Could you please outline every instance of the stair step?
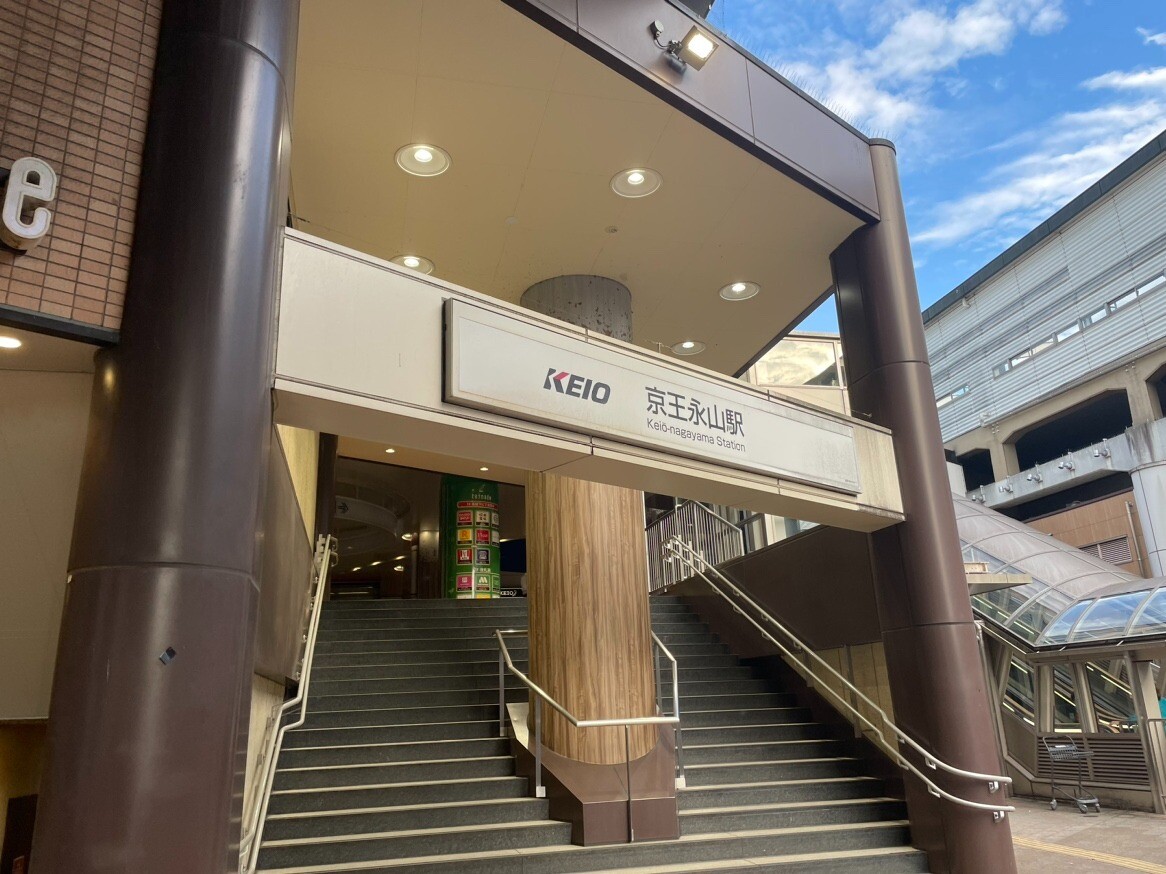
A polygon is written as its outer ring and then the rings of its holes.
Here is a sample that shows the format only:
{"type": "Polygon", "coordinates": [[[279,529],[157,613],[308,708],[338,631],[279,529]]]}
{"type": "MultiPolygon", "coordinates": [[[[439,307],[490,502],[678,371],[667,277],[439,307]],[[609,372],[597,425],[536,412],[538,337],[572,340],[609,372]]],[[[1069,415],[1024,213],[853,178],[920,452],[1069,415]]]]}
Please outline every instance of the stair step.
{"type": "Polygon", "coordinates": [[[358,765],[423,760],[429,761],[448,758],[475,758],[510,755],[510,744],[508,739],[494,736],[472,739],[453,739],[379,743],[373,744],[353,744],[287,749],[281,753],[280,767],[288,769],[337,765],[358,765]]]}
{"type": "Polygon", "coordinates": [[[371,784],[385,785],[414,782],[465,779],[515,775],[515,761],[510,755],[473,758],[442,759],[427,761],[410,760],[402,762],[289,768],[279,767],[276,771],[273,784],[276,789],[297,789],[324,788],[371,784]]]}
{"type": "Polygon", "coordinates": [[[834,736],[834,729],[827,725],[816,722],[794,722],[738,726],[721,725],[706,727],[693,727],[688,724],[688,714],[683,714],[682,726],[683,730],[683,742],[686,750],[692,747],[721,743],[725,744],[788,740],[829,738],[834,736]]]}
{"type": "MultiPolygon", "coordinates": [[[[274,874],[323,874],[327,872],[360,871],[369,874],[442,870],[462,874],[494,874],[498,872],[536,872],[540,874],[565,874],[569,872],[657,869],[670,864],[677,871],[691,871],[695,863],[768,858],[767,868],[809,871],[803,864],[817,856],[827,866],[815,869],[821,872],[843,870],[839,864],[851,856],[862,859],[861,871],[872,871],[868,850],[880,849],[891,851],[915,867],[884,868],[888,871],[927,871],[918,861],[923,855],[904,846],[910,834],[904,820],[858,825],[848,824],[693,835],[674,841],[595,847],[581,847],[567,844],[550,847],[474,853],[458,853],[361,863],[339,861],[301,864],[307,860],[299,856],[294,867],[269,869],[264,858],[260,863],[274,874]]],[[[750,864],[744,870],[765,870],[750,864]]]]}
{"type": "Polygon", "coordinates": [[[743,726],[809,722],[812,717],[807,707],[792,707],[694,710],[686,708],[682,701],[682,727],[686,732],[690,727],[697,728],[716,726],[743,726]]]}
{"type": "Polygon", "coordinates": [[[272,841],[295,838],[320,837],[418,829],[437,823],[447,826],[526,821],[548,818],[548,802],[544,799],[518,798],[491,798],[477,801],[463,801],[388,807],[281,814],[269,818],[264,834],[265,839],[272,841]]]}
{"type": "Polygon", "coordinates": [[[505,798],[526,798],[529,793],[529,781],[525,778],[511,776],[463,780],[425,781],[413,783],[375,784],[300,790],[281,790],[272,793],[269,808],[270,814],[407,806],[412,804],[447,803],[505,798]]]}
{"type": "Polygon", "coordinates": [[[332,694],[321,696],[312,696],[309,702],[309,713],[331,713],[354,710],[358,711],[429,706],[465,706],[494,704],[496,713],[499,693],[495,680],[494,688],[484,687],[476,689],[427,691],[418,689],[413,691],[358,694],[332,694]]]}
{"type": "Polygon", "coordinates": [[[690,787],[678,793],[678,804],[681,811],[722,807],[736,807],[760,804],[775,804],[789,802],[805,802],[874,797],[885,793],[885,782],[879,779],[867,776],[848,776],[842,777],[775,781],[700,787],[690,787]]]}
{"type": "MultiPolygon", "coordinates": [[[[379,649],[373,650],[361,649],[358,644],[342,643],[337,651],[325,652],[317,649],[313,667],[376,666],[391,666],[425,664],[448,664],[475,663],[491,661],[496,665],[498,656],[497,648],[457,650],[443,653],[430,650],[408,651],[379,649]]],[[[527,662],[528,648],[512,646],[508,649],[515,664],[527,662]]]]}
{"type": "Polygon", "coordinates": [[[855,776],[861,773],[862,763],[857,758],[839,756],[798,759],[757,761],[741,763],[685,765],[685,776],[688,785],[695,787],[730,784],[744,784],[782,780],[855,776]]]}
{"type": "MultiPolygon", "coordinates": [[[[333,679],[313,678],[310,688],[310,698],[314,699],[342,695],[364,695],[420,691],[424,692],[492,690],[496,698],[498,690],[498,666],[494,663],[492,672],[463,675],[455,674],[432,676],[415,668],[412,676],[389,678],[374,678],[346,677],[333,679]]],[[[518,677],[507,671],[505,676],[507,689],[526,688],[518,677]]]]}
{"type": "Polygon", "coordinates": [[[264,867],[291,864],[299,866],[403,859],[420,855],[440,846],[452,854],[562,845],[570,840],[572,825],[544,819],[530,821],[422,829],[372,834],[359,834],[328,838],[296,838],[279,841],[264,841],[260,851],[260,865],[264,867]]]}
{"type": "Polygon", "coordinates": [[[284,750],[311,747],[353,745],[455,739],[462,738],[477,739],[498,737],[498,722],[496,708],[491,718],[473,721],[452,721],[448,722],[392,725],[348,726],[315,728],[309,727],[291,730],[286,734],[283,746],[284,750]]]}
{"type": "Polygon", "coordinates": [[[905,803],[899,799],[869,798],[745,805],[734,807],[691,809],[681,812],[681,834],[692,834],[754,830],[761,828],[790,828],[811,825],[868,823],[891,819],[903,819],[906,815],[905,803]]]}
{"type": "Polygon", "coordinates": [[[849,749],[850,743],[839,739],[827,738],[702,745],[685,742],[683,749],[685,765],[738,763],[794,759],[838,757],[849,749]]]}
{"type": "Polygon", "coordinates": [[[498,710],[496,701],[491,705],[486,704],[458,706],[454,705],[425,707],[421,706],[404,708],[337,711],[329,712],[309,712],[306,722],[308,728],[324,728],[354,726],[418,725],[438,722],[483,721],[493,718],[496,725],[498,710]]]}
{"type": "MultiPolygon", "coordinates": [[[[375,665],[321,665],[318,661],[314,667],[312,681],[313,690],[321,682],[368,680],[422,679],[440,677],[492,677],[496,681],[498,670],[497,656],[492,659],[476,661],[426,662],[423,670],[416,664],[375,665]]],[[[526,659],[518,660],[512,652],[512,659],[517,667],[523,670],[527,667],[526,659]]]]}

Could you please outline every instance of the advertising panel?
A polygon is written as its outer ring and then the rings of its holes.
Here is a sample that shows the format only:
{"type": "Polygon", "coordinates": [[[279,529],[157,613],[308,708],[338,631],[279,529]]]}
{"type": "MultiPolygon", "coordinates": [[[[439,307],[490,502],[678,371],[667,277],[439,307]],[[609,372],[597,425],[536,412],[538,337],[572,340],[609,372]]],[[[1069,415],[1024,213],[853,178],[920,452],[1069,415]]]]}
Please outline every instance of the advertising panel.
{"type": "Polygon", "coordinates": [[[440,545],[442,556],[443,590],[445,597],[463,599],[488,599],[500,596],[499,495],[497,483],[446,475],[441,478],[441,520],[440,545]]]}

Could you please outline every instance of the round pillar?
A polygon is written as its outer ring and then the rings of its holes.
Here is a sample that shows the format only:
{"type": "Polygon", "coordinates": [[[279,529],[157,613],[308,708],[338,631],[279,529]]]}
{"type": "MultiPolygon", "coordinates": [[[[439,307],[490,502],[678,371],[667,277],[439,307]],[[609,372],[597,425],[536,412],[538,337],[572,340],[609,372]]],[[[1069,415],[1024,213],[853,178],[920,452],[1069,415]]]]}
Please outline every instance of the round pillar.
{"type": "MultiPolygon", "coordinates": [[[[649,716],[656,712],[654,686],[642,492],[548,473],[530,472],[526,484],[526,511],[530,652],[530,669],[532,680],[581,720],[649,716]]],[[[630,291],[618,282],[596,276],[565,276],[536,283],[522,297],[523,306],[572,324],[630,342],[632,320],[630,291]]],[[[550,708],[543,708],[543,743],[551,750],[569,759],[596,764],[621,764],[627,755],[623,728],[577,729],[550,708]]],[[[634,761],[654,749],[658,735],[657,726],[638,726],[630,731],[630,755],[634,761]]]]}

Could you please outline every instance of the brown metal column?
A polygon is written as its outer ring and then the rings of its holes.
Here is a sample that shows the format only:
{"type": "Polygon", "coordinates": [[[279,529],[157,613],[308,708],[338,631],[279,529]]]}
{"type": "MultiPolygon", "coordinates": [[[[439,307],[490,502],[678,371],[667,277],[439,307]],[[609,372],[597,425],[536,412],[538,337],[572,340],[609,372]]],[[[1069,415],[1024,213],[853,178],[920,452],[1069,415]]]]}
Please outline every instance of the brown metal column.
{"type": "Polygon", "coordinates": [[[167,0],[163,15],[121,344],[99,358],[50,714],[47,761],[33,855],[38,874],[82,874],[131,871],[206,874],[236,870],[256,605],[257,533],[271,427],[271,375],[278,244],[285,214],[290,88],[298,15],[297,0],[167,0]]]}
{"type": "MultiPolygon", "coordinates": [[[[947,476],[894,149],[890,143],[875,140],[870,147],[882,221],[854,233],[831,257],[853,413],[892,429],[907,521],[871,536],[875,584],[897,723],[946,762],[968,770],[1000,774],[1000,769],[947,476]]],[[[906,776],[913,842],[928,852],[931,871],[965,874],[1008,874],[1016,870],[1008,822],[994,822],[991,813],[963,808],[928,795],[917,780],[906,776]]],[[[953,793],[982,802],[1003,800],[1002,790],[990,795],[984,784],[928,772],[953,793]]]]}

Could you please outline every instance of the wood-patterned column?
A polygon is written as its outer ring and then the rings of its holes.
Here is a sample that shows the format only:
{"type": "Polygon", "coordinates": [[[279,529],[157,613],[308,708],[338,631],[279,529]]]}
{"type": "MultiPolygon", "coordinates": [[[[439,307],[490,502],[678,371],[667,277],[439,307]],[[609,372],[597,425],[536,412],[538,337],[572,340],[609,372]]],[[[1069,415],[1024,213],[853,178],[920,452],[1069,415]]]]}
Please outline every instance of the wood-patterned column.
{"type": "MultiPolygon", "coordinates": [[[[531,678],[581,720],[648,716],[656,713],[647,576],[643,492],[532,471],[526,482],[526,519],[531,678]]],[[[603,277],[573,276],[548,280],[530,288],[521,301],[525,306],[564,321],[631,341],[631,295],[625,286],[603,277]]],[[[597,764],[616,764],[625,761],[625,737],[623,728],[576,729],[550,708],[543,707],[543,741],[550,750],[573,760],[597,764]]],[[[638,759],[654,749],[659,732],[657,726],[639,726],[630,730],[631,759],[638,759]]]]}

